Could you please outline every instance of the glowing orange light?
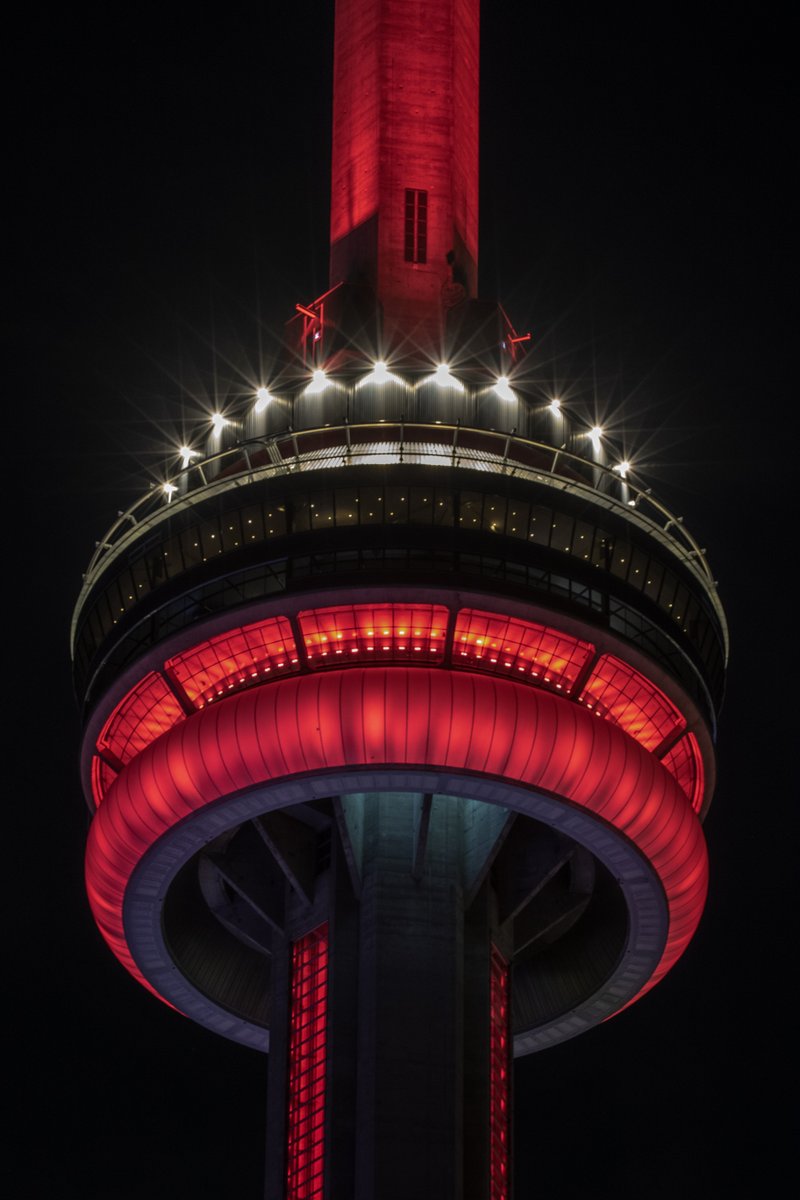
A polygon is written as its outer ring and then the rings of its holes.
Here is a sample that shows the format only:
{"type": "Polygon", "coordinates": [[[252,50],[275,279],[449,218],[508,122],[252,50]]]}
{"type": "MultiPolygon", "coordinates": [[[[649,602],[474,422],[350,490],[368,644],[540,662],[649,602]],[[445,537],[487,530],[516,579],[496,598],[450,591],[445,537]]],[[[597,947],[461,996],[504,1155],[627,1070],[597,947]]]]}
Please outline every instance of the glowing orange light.
{"type": "Polygon", "coordinates": [[[382,661],[386,658],[405,660],[422,647],[431,649],[434,661],[441,661],[443,657],[443,643],[435,647],[430,644],[440,631],[433,626],[446,625],[448,613],[444,606],[417,604],[411,605],[388,604],[379,606],[367,605],[340,606],[303,612],[297,616],[308,655],[308,664],[312,667],[323,666],[324,651],[321,655],[317,648],[321,640],[332,638],[342,643],[342,650],[359,651],[375,651],[374,639],[376,629],[381,629],[383,638],[378,647],[382,661]],[[408,629],[412,625],[416,626],[421,643],[413,647],[408,642],[408,629]]]}
{"type": "Polygon", "coordinates": [[[597,663],[580,696],[581,703],[590,701],[596,712],[620,726],[649,750],[656,751],[663,742],[685,726],[685,720],[672,702],[652,683],[637,671],[612,655],[605,655],[597,663]]]}
{"type": "Polygon", "coordinates": [[[543,683],[566,690],[568,694],[582,669],[593,653],[593,646],[545,626],[515,618],[506,617],[470,609],[463,609],[457,614],[455,636],[462,645],[460,657],[472,661],[483,669],[507,670],[515,667],[518,672],[537,678],[544,672],[543,683]],[[513,658],[486,657],[481,649],[487,642],[496,651],[502,647],[505,655],[513,655],[513,658]]]}
{"type": "Polygon", "coordinates": [[[167,672],[182,688],[189,700],[193,702],[212,700],[215,693],[221,695],[220,684],[230,690],[249,685],[248,669],[254,667],[263,671],[274,669],[291,669],[293,664],[286,661],[296,650],[290,624],[287,618],[280,616],[235,629],[181,653],[168,660],[164,665],[167,672]]]}

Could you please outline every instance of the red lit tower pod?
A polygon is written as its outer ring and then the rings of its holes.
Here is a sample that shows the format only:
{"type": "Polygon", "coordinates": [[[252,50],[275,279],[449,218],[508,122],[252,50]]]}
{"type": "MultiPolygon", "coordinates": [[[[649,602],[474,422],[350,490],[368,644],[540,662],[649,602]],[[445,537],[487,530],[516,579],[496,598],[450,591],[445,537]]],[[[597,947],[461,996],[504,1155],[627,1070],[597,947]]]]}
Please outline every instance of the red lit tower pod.
{"type": "Polygon", "coordinates": [[[82,774],[93,817],[87,848],[87,888],[97,923],[115,954],[142,984],[192,1019],[270,1055],[266,1195],[273,1200],[504,1200],[511,1195],[511,1056],[547,1048],[614,1015],[659,981],[689,943],[703,909],[708,871],[701,822],[713,792],[715,730],[727,655],[726,621],[706,559],[684,526],[637,484],[607,469],[587,436],[550,408],[526,378],[519,340],[498,305],[474,296],[478,0],[421,4],[340,2],[337,6],[332,285],[325,297],[300,305],[267,388],[160,492],[149,491],[102,539],[86,573],[71,632],[75,678],[84,718],[82,774]],[[454,252],[441,281],[442,247],[454,252]],[[404,258],[408,229],[417,257],[404,258]]]}

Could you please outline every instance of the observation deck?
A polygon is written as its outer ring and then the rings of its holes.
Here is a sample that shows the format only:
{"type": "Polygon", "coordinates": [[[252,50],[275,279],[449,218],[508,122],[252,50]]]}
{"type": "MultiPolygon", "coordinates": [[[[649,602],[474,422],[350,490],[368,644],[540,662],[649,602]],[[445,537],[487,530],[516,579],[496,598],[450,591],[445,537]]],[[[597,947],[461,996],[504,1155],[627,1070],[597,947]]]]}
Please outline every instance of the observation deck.
{"type": "MultiPolygon", "coordinates": [[[[660,762],[694,813],[704,814],[714,787],[713,739],[727,652],[726,623],[706,557],[682,522],[627,473],[614,468],[608,443],[551,402],[485,368],[399,371],[361,363],[336,371],[305,370],[216,421],[202,454],[185,450],[180,470],[121,515],[99,544],[87,571],[72,626],[76,682],[86,720],[82,768],[87,797],[102,815],[106,793],[164,740],[214,706],[283,685],[326,687],[333,676],[393,680],[392,668],[425,689],[435,675],[500,680],[603,720],[660,762]]],[[[569,986],[554,1007],[573,1011],[566,1025],[529,986],[518,991],[517,1046],[522,1051],[571,1034],[577,1024],[608,1015],[608,988],[618,991],[620,963],[628,970],[635,925],[643,912],[663,904],[662,879],[646,902],[595,901],[599,911],[617,903],[616,918],[579,921],[593,965],[580,987],[569,986]]],[[[215,827],[212,822],[175,878],[164,918],[172,929],[148,974],[163,993],[165,963],[192,953],[174,949],[215,910],[216,942],[225,928],[230,978],[260,979],[267,937],[243,932],[242,919],[210,902],[195,855],[215,827]],[[183,907],[192,912],[191,922],[168,914],[183,907]]],[[[504,785],[472,787],[395,763],[378,785],[379,794],[431,796],[477,806],[469,819],[485,840],[470,886],[484,878],[505,840],[499,829],[517,804],[504,785]]],[[[234,1002],[227,989],[217,994],[203,975],[201,1001],[168,987],[173,1003],[255,1045],[265,1017],[263,985],[236,984],[255,998],[234,1002]]],[[[581,912],[589,895],[608,893],[610,860],[589,825],[569,837],[572,870],[606,884],[581,886],[581,912]]],[[[322,793],[335,795],[341,833],[370,789],[337,767],[322,793]]],[[[661,932],[623,990],[631,1000],[662,959],[669,921],[662,911],[661,932]]],[[[312,787],[294,818],[319,833],[333,819],[312,787]]],[[[517,819],[517,851],[535,827],[546,841],[554,819],[533,806],[517,819]]],[[[345,835],[348,860],[357,877],[358,834],[345,835]]],[[[233,823],[241,830],[251,818],[242,810],[233,823]]],[[[618,886],[628,869],[614,863],[618,886]]],[[[348,708],[339,697],[336,721],[348,708]]]]}
{"type": "Polygon", "coordinates": [[[86,572],[71,626],[77,689],[87,709],[93,707],[107,682],[151,646],[223,608],[227,612],[282,593],[289,598],[322,589],[425,586],[505,595],[508,601],[544,606],[615,635],[652,659],[685,688],[714,732],[728,650],[726,621],[705,553],[678,518],[630,475],[614,468],[610,447],[551,401],[481,370],[398,373],[364,366],[348,372],[308,374],[252,402],[228,409],[206,440],[205,453],[193,453],[162,487],[153,487],[115,521],[99,543],[86,572]]]}

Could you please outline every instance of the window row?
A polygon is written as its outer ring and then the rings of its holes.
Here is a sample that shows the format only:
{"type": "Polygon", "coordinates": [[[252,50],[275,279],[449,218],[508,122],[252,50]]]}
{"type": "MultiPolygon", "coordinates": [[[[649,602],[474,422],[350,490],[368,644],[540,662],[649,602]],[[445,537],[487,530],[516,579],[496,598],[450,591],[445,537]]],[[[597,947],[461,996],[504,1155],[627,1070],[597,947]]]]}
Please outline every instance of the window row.
{"type": "Polygon", "coordinates": [[[142,750],[191,714],[229,695],[287,673],[380,662],[451,666],[491,672],[561,693],[624,730],[652,754],[670,748],[663,761],[694,804],[702,801],[702,766],[697,741],[677,740],[687,727],[681,712],[655,684],[619,658],[609,654],[598,657],[595,645],[548,626],[508,616],[467,608],[453,614],[442,604],[343,605],[300,611],[295,618],[276,616],[228,631],[167,659],[160,670],[150,671],[117,705],[98,734],[92,782],[96,801],[100,803],[115,775],[142,750]]]}
{"type": "Polygon", "coordinates": [[[390,486],[332,489],[307,493],[279,501],[270,500],[224,514],[207,515],[195,525],[174,534],[137,561],[124,568],[97,599],[87,617],[92,642],[98,646],[121,617],[156,587],[196,566],[240,548],[290,534],[352,526],[425,525],[488,532],[554,550],[609,572],[651,600],[683,631],[705,656],[718,635],[704,607],[672,570],[626,538],[613,537],[607,530],[550,507],[467,490],[456,492],[439,488],[390,486]]]}

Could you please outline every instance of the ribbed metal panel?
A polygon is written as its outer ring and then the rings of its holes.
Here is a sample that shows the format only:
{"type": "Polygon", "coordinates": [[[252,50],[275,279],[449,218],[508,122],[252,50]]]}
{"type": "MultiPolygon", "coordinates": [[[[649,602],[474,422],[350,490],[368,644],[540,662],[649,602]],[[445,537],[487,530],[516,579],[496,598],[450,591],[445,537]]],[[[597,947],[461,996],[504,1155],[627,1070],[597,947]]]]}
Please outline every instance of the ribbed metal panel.
{"type": "Polygon", "coordinates": [[[478,394],[476,404],[476,419],[478,427],[494,430],[508,432],[515,428],[518,432],[522,419],[524,406],[515,392],[511,399],[501,397],[493,388],[483,389],[478,394]]]}
{"type": "Polygon", "coordinates": [[[318,392],[306,390],[300,392],[295,396],[292,417],[292,424],[295,429],[312,429],[331,424],[340,424],[344,421],[347,411],[347,393],[343,388],[331,383],[324,391],[318,392]]]}
{"type": "Polygon", "coordinates": [[[366,423],[384,421],[414,420],[415,396],[413,389],[403,382],[388,381],[382,384],[369,382],[365,382],[353,389],[350,401],[350,421],[356,423],[366,423]]]}
{"type": "Polygon", "coordinates": [[[475,417],[475,400],[470,390],[466,387],[462,390],[454,386],[443,386],[431,378],[420,382],[416,387],[417,410],[417,419],[422,422],[439,422],[450,424],[459,421],[463,424],[473,424],[475,417]]]}
{"type": "Polygon", "coordinates": [[[246,439],[272,436],[286,430],[291,423],[292,402],[290,398],[285,396],[273,396],[261,410],[257,411],[255,404],[251,406],[244,421],[244,431],[246,439]]]}

